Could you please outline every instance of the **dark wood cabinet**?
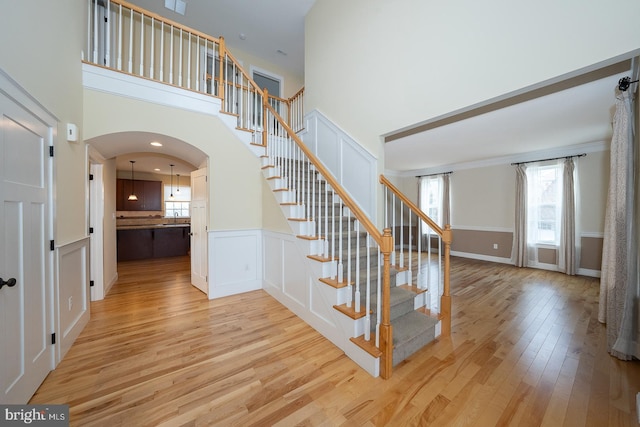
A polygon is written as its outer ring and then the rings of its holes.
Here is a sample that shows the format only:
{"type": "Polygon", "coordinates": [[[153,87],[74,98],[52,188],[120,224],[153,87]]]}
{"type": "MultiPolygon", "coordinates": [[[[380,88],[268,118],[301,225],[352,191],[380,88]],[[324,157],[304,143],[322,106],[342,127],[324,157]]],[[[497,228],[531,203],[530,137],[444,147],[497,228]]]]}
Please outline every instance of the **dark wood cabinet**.
{"type": "Polygon", "coordinates": [[[152,240],[152,229],[132,229],[130,230],[117,230],[117,257],[118,261],[123,261],[152,258],[153,256],[153,248],[151,244],[152,240]]]}
{"type": "Polygon", "coordinates": [[[190,242],[190,226],[172,226],[158,227],[127,229],[122,229],[117,231],[117,260],[121,261],[178,256],[183,256],[189,254],[190,242]]]}
{"type": "Polygon", "coordinates": [[[116,210],[123,211],[161,211],[163,207],[162,204],[162,181],[156,181],[136,180],[132,181],[127,179],[117,179],[116,210]],[[138,201],[129,201],[128,198],[132,191],[133,186],[133,192],[137,197],[138,201]]]}

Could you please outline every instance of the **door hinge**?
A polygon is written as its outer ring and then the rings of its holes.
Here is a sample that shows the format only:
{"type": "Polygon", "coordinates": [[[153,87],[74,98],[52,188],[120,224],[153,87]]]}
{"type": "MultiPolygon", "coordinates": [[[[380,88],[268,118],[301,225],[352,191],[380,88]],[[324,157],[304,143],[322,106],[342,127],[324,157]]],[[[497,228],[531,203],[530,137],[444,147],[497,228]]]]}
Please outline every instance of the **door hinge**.
{"type": "Polygon", "coordinates": [[[52,345],[56,344],[56,335],[57,334],[53,333],[51,335],[51,343],[52,345]]]}
{"type": "Polygon", "coordinates": [[[93,174],[89,174],[89,179],[91,182],[94,178],[94,175],[93,174]]]}
{"type": "Polygon", "coordinates": [[[54,146],[49,146],[49,155],[50,157],[54,157],[54,146]]]}
{"type": "Polygon", "coordinates": [[[94,285],[94,281],[92,280],[90,280],[89,285],[91,287],[95,286],[94,285]]]}
{"type": "Polygon", "coordinates": [[[55,250],[55,242],[54,240],[50,240],[50,250],[53,251],[55,250]]]}

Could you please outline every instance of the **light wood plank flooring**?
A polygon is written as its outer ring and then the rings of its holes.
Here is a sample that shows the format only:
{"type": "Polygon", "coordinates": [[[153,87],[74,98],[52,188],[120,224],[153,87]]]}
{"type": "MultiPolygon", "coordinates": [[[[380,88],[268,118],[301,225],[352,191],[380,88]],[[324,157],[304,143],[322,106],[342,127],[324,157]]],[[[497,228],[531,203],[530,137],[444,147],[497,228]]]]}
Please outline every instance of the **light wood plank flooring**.
{"type": "Polygon", "coordinates": [[[458,258],[452,258],[453,335],[437,340],[397,367],[390,381],[371,377],[350,360],[344,354],[262,290],[211,301],[189,284],[189,261],[187,257],[118,264],[119,280],[104,301],[92,303],[92,319],[56,370],[51,372],[30,403],[69,403],[72,426],[197,426],[201,425],[276,426],[339,425],[362,426],[462,425],[466,426],[636,426],[635,396],[640,390],[640,363],[619,361],[606,354],[604,327],[597,322],[598,280],[458,258]]]}

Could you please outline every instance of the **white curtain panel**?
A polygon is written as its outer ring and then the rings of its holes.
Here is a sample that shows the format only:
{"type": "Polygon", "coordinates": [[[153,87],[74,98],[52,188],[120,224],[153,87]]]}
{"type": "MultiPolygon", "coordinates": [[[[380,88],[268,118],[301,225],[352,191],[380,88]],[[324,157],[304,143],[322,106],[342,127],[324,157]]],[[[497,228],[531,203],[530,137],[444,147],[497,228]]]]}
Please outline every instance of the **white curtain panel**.
{"type": "Polygon", "coordinates": [[[440,224],[443,228],[447,224],[451,224],[450,199],[450,173],[442,174],[442,224],[440,224]]]}
{"type": "Polygon", "coordinates": [[[612,355],[623,360],[630,360],[633,356],[640,357],[638,346],[639,341],[638,332],[633,326],[633,319],[638,297],[637,268],[637,241],[633,237],[637,223],[634,210],[634,165],[635,153],[633,139],[630,92],[622,92],[617,97],[614,118],[614,126],[610,152],[610,179],[605,218],[605,222],[599,308],[599,321],[607,324],[607,348],[612,355]]]}
{"type": "Polygon", "coordinates": [[[574,179],[575,173],[575,166],[573,158],[568,158],[564,160],[563,171],[563,178],[561,230],[559,253],[559,269],[569,275],[576,275],[578,267],[577,263],[576,226],[575,191],[574,179]]]}
{"type": "Polygon", "coordinates": [[[516,187],[515,226],[512,251],[514,265],[520,267],[526,267],[528,263],[527,238],[527,184],[526,167],[523,163],[516,166],[516,187]]]}

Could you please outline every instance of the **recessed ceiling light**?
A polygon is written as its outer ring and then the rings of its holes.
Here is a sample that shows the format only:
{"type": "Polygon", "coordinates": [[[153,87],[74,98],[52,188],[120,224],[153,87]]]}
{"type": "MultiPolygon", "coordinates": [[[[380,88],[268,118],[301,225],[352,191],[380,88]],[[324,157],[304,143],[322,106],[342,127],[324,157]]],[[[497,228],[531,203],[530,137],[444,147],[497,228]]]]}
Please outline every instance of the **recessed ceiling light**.
{"type": "Polygon", "coordinates": [[[154,168],[154,171],[158,171],[159,173],[160,169],[158,168],[154,168]]]}
{"type": "Polygon", "coordinates": [[[246,34],[242,33],[241,34],[240,32],[239,37],[241,40],[246,40],[246,34]]]}
{"type": "Polygon", "coordinates": [[[160,147],[164,145],[163,144],[159,142],[155,141],[153,142],[152,142],[149,144],[156,147],[160,147]]]}

